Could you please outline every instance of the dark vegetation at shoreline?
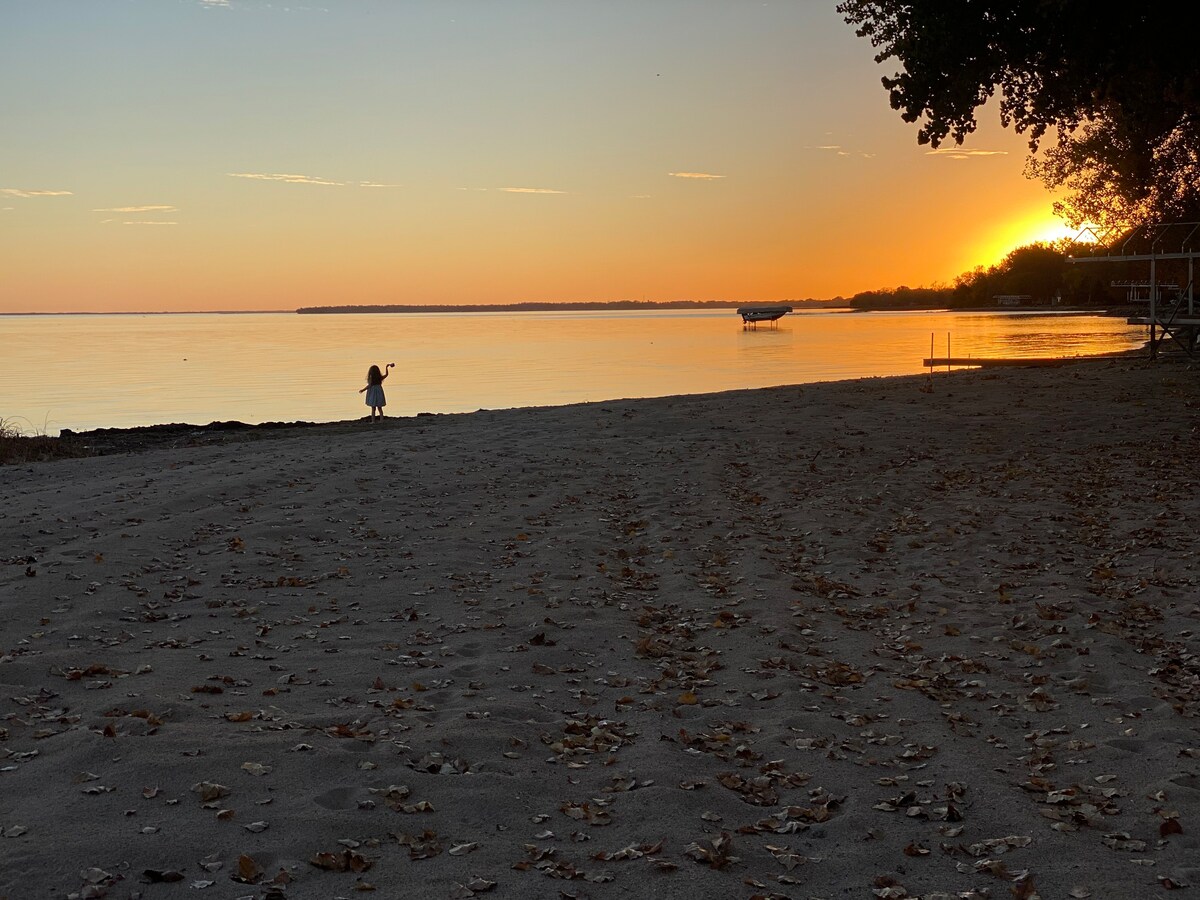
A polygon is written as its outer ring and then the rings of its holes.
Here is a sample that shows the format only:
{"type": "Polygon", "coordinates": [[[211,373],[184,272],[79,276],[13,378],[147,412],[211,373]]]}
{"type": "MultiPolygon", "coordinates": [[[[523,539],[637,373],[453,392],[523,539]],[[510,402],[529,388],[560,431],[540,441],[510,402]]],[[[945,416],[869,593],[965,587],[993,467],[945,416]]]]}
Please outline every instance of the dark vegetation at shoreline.
{"type": "MultiPolygon", "coordinates": [[[[0,466],[166,449],[259,440],[291,433],[298,429],[318,427],[327,432],[354,429],[359,421],[321,423],[302,421],[251,424],[238,421],[218,421],[203,425],[180,423],[130,427],[102,428],[79,432],[64,428],[57,437],[41,434],[26,434],[8,422],[0,419],[0,466]]],[[[398,418],[389,420],[389,424],[403,421],[398,418]]]]}
{"type": "Polygon", "coordinates": [[[9,420],[0,419],[0,466],[47,461],[58,459],[75,458],[91,455],[90,451],[79,442],[68,437],[54,437],[44,434],[25,434],[9,420]]]}
{"type": "MultiPolygon", "coordinates": [[[[558,302],[536,301],[495,304],[401,304],[324,306],[299,308],[295,311],[300,314],[357,313],[410,313],[587,311],[672,309],[729,309],[747,304],[734,301],[716,300],[703,301],[697,300],[654,301],[618,300],[614,301],[568,301],[558,302]]],[[[834,300],[819,300],[811,299],[781,301],[785,305],[806,308],[831,308],[846,307],[845,302],[838,298],[834,300]]]]}
{"type": "MultiPolygon", "coordinates": [[[[1126,288],[1111,286],[1114,281],[1145,279],[1144,269],[1115,260],[1101,264],[1080,265],[1069,262],[1069,242],[1034,243],[1014,249],[1000,263],[961,274],[951,285],[939,284],[929,287],[902,286],[861,292],[849,297],[781,301],[798,309],[910,310],[929,309],[1001,309],[997,296],[1021,296],[1020,306],[1103,310],[1126,303],[1126,288]]],[[[298,314],[505,312],[580,311],[672,309],[729,309],[752,304],[715,300],[640,301],[622,300],[615,301],[527,302],[499,304],[403,304],[323,306],[298,308],[298,314]]]]}

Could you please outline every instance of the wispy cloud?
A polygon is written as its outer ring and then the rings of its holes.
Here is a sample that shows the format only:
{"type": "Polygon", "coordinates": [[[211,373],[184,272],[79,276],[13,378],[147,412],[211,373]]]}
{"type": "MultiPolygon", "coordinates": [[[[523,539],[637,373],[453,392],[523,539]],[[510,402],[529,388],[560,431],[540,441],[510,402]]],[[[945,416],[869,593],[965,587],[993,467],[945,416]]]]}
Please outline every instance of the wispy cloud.
{"type": "Polygon", "coordinates": [[[499,188],[500,191],[514,193],[549,194],[564,194],[568,192],[558,190],[543,188],[513,187],[499,188]]]}
{"type": "MultiPolygon", "coordinates": [[[[300,12],[314,12],[329,13],[329,8],[298,5],[279,6],[268,3],[266,8],[285,13],[300,12]]],[[[202,8],[235,9],[234,3],[230,0],[196,0],[202,8]]],[[[238,8],[246,9],[246,3],[237,3],[238,8]]]]}
{"type": "Polygon", "coordinates": [[[370,181],[360,181],[357,186],[364,188],[398,188],[404,186],[399,184],[378,183],[370,181]]]}
{"type": "Polygon", "coordinates": [[[849,150],[840,145],[834,144],[826,144],[824,145],[809,145],[806,149],[830,153],[842,157],[850,157],[873,158],[876,154],[859,151],[855,151],[849,150]]]}
{"type": "Polygon", "coordinates": [[[137,226],[176,226],[178,223],[174,221],[161,221],[139,220],[134,220],[132,221],[125,221],[121,224],[128,226],[132,225],[137,226]]]}
{"type": "Polygon", "coordinates": [[[669,175],[679,178],[706,180],[724,179],[725,175],[695,172],[670,172],[669,175]]]}
{"type": "Polygon", "coordinates": [[[168,205],[145,205],[143,206],[134,206],[94,209],[93,212],[113,212],[132,213],[137,212],[166,211],[176,211],[176,207],[168,205]]]}
{"type": "Polygon", "coordinates": [[[73,192],[67,191],[35,190],[28,190],[12,188],[4,188],[0,190],[0,195],[27,198],[43,197],[64,196],[70,196],[73,192]]]}
{"type": "Polygon", "coordinates": [[[306,184],[340,186],[344,183],[306,175],[292,174],[250,173],[228,173],[230,177],[275,181],[292,184],[306,184]]]}
{"type": "Polygon", "coordinates": [[[977,157],[986,157],[1004,155],[1008,155],[1008,151],[996,150],[988,150],[968,149],[960,147],[947,148],[943,147],[937,149],[926,151],[926,155],[937,156],[954,159],[965,159],[977,157]]]}

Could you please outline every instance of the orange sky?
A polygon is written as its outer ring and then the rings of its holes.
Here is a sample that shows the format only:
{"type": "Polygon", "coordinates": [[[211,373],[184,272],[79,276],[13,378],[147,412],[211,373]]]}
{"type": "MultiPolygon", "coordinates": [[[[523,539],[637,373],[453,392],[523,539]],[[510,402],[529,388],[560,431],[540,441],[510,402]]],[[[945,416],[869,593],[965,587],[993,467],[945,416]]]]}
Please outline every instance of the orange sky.
{"type": "Polygon", "coordinates": [[[285,309],[324,304],[726,299],[731,302],[826,298],[877,288],[945,282],[1030,240],[1061,235],[1044,188],[1022,177],[1025,140],[1001,130],[992,111],[962,152],[931,153],[890,107],[870,47],[825,3],[668,0],[589,3],[422,0],[401,4],[334,2],[290,8],[257,0],[65,0],[7,5],[0,45],[0,111],[7,128],[0,156],[0,312],[241,309],[285,309]]]}

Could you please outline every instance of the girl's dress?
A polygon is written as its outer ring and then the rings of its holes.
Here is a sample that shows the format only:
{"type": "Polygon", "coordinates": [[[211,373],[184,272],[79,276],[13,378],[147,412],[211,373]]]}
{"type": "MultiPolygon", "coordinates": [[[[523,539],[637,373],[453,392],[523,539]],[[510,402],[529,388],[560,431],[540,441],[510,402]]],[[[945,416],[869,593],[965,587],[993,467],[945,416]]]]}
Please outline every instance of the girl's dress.
{"type": "Polygon", "coordinates": [[[383,388],[381,384],[369,385],[365,395],[365,402],[368,407],[384,407],[386,402],[383,388]]]}

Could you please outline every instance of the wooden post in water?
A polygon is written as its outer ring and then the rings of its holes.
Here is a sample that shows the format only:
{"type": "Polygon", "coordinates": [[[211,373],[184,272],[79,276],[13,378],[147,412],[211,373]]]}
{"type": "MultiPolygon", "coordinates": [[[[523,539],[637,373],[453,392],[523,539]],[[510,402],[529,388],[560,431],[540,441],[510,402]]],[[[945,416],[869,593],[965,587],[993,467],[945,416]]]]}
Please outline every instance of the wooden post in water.
{"type": "Polygon", "coordinates": [[[934,349],[934,341],[935,337],[934,332],[931,332],[930,343],[930,356],[928,360],[929,370],[926,384],[921,390],[925,393],[932,393],[933,389],[934,359],[933,355],[934,349]]]}

